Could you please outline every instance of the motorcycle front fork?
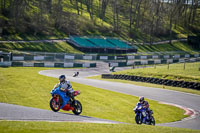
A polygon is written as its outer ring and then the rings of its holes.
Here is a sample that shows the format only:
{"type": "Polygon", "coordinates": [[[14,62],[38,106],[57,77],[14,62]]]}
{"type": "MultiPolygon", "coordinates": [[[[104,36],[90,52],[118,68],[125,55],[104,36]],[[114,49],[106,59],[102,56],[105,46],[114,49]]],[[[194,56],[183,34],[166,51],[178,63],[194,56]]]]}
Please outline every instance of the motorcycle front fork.
{"type": "MultiPolygon", "coordinates": [[[[142,123],[146,124],[147,123],[150,121],[150,117],[149,114],[146,114],[145,118],[143,115],[142,123]]],[[[141,116],[142,118],[142,115],[141,116]]]]}
{"type": "Polygon", "coordinates": [[[69,101],[68,100],[68,105],[69,103],[71,107],[72,104],[74,100],[75,101],[74,97],[71,97],[69,101]]]}

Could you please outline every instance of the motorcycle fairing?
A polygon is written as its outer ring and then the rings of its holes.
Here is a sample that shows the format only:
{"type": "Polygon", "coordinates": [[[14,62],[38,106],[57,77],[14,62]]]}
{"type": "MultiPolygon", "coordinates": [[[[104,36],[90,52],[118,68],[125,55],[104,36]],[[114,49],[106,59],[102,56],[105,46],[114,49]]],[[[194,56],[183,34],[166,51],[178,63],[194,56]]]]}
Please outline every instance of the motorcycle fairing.
{"type": "Polygon", "coordinates": [[[60,86],[51,91],[51,95],[53,96],[55,94],[59,95],[62,100],[62,104],[60,108],[61,109],[67,104],[70,99],[69,96],[68,97],[64,91],[60,91],[60,86]]]}

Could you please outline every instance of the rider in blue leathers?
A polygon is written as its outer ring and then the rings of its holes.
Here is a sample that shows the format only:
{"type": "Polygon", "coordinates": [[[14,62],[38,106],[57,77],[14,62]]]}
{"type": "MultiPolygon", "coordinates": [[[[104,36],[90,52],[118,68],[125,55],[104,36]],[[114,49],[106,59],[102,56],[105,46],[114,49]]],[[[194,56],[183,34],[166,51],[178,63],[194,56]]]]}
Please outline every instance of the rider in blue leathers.
{"type": "Polygon", "coordinates": [[[150,111],[149,107],[149,103],[146,101],[145,100],[143,96],[139,97],[139,102],[145,110],[142,112],[142,114],[144,117],[142,121],[144,124],[146,121],[147,119],[148,121],[149,117],[149,111],[150,111]]]}

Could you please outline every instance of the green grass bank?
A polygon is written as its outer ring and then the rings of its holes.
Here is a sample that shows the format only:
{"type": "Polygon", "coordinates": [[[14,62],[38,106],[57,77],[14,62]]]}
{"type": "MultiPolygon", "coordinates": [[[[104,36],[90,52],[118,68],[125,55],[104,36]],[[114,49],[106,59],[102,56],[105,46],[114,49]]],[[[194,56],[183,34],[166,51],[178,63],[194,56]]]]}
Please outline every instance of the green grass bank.
{"type": "Polygon", "coordinates": [[[22,121],[24,122],[10,121],[0,121],[0,129],[1,133],[36,133],[34,132],[41,133],[90,133],[100,133],[104,132],[109,133],[142,133],[140,132],[156,133],[199,133],[199,130],[195,130],[179,128],[164,127],[154,126],[137,125],[133,124],[101,124],[83,123],[55,122],[30,122],[22,121]]]}
{"type": "Polygon", "coordinates": [[[185,63],[185,69],[184,67],[184,63],[171,64],[167,65],[157,65],[152,67],[146,68],[132,69],[121,71],[115,72],[111,74],[120,74],[131,75],[147,77],[159,78],[163,79],[180,80],[187,81],[200,82],[200,72],[199,70],[200,66],[200,62],[196,62],[194,63],[185,63]]]}
{"type": "MultiPolygon", "coordinates": [[[[38,72],[45,69],[50,69],[48,68],[10,67],[12,68],[0,68],[0,102],[15,104],[32,107],[50,110],[49,103],[50,97],[50,91],[53,87],[58,81],[56,78],[49,77],[37,74],[38,72]]],[[[72,85],[75,90],[80,90],[82,94],[76,98],[80,100],[83,106],[83,111],[82,115],[100,118],[130,123],[135,123],[134,118],[134,113],[132,109],[138,101],[138,97],[123,94],[106,90],[93,87],[72,82],[72,85]]],[[[148,100],[150,104],[150,108],[154,110],[154,116],[157,123],[163,123],[175,121],[180,120],[185,117],[184,110],[172,106],[160,104],[156,101],[148,100]]]]}

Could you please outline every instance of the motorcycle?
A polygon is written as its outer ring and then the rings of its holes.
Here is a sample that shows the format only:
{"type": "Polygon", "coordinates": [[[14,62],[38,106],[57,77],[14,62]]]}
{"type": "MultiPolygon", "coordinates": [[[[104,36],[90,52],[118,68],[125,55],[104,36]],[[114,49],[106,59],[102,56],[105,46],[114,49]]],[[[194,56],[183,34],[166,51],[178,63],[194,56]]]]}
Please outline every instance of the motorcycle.
{"type": "Polygon", "coordinates": [[[109,68],[110,72],[115,72],[115,67],[113,66],[114,67],[110,67],[110,70],[109,68]]]}
{"type": "Polygon", "coordinates": [[[68,96],[66,93],[66,92],[60,90],[61,87],[60,86],[56,88],[51,91],[52,99],[51,97],[50,103],[50,107],[54,112],[58,112],[61,109],[67,111],[71,111],[72,109],[72,112],[76,115],[77,115],[81,114],[82,110],[82,106],[80,102],[74,98],[76,96],[80,94],[80,92],[78,91],[74,91],[73,94],[74,97],[73,98],[68,96]]]}
{"type": "Polygon", "coordinates": [[[80,72],[75,72],[73,75],[73,77],[78,77],[79,73],[80,72]]]}
{"type": "Polygon", "coordinates": [[[148,112],[147,112],[145,108],[144,109],[140,103],[138,103],[134,109],[133,109],[135,113],[135,120],[137,124],[140,124],[144,123],[148,125],[155,125],[155,120],[153,116],[153,112],[151,109],[148,114],[148,112]],[[145,119],[145,120],[143,123],[143,119],[145,119]]]}

